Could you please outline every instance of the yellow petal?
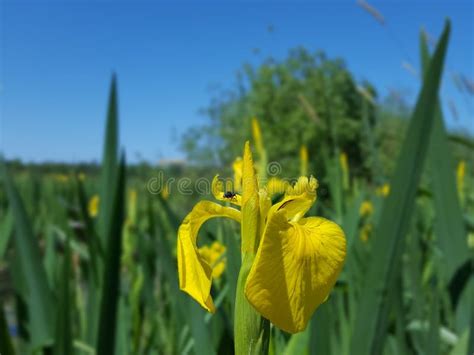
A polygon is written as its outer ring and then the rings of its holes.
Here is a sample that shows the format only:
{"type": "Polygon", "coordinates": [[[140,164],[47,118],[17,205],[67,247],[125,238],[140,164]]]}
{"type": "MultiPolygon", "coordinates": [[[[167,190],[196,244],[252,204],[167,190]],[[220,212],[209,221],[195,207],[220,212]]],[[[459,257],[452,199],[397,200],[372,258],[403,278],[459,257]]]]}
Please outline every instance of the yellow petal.
{"type": "Polygon", "coordinates": [[[215,203],[207,201],[200,201],[186,217],[179,228],[177,248],[179,283],[180,289],[186,292],[192,297],[204,308],[208,311],[214,312],[215,308],[210,293],[212,281],[212,269],[208,262],[199,254],[196,243],[197,235],[199,230],[203,223],[212,218],[219,217],[228,217],[239,222],[241,221],[241,212],[231,207],[225,207],[215,203]]]}
{"type": "Polygon", "coordinates": [[[277,194],[281,194],[286,192],[289,186],[288,182],[282,179],[274,177],[270,178],[265,188],[270,196],[276,195],[277,194]]]}
{"type": "Polygon", "coordinates": [[[272,207],[271,211],[268,213],[276,212],[285,208],[288,219],[297,220],[303,217],[305,213],[309,210],[314,203],[317,197],[316,190],[318,186],[317,180],[312,176],[308,179],[309,177],[301,176],[293,187],[289,186],[283,200],[272,207]]]}
{"type": "Polygon", "coordinates": [[[313,313],[320,304],[325,301],[334,285],[343,265],[346,253],[346,243],[344,233],[338,225],[326,219],[317,217],[304,218],[297,222],[288,222],[286,214],[284,209],[273,214],[267,225],[253,265],[248,277],[245,289],[246,297],[256,310],[278,327],[286,332],[295,333],[304,330],[313,313]]]}
{"type": "Polygon", "coordinates": [[[257,249],[259,241],[259,226],[260,214],[259,203],[258,186],[251,152],[249,142],[247,141],[244,148],[242,186],[243,184],[242,201],[242,226],[241,230],[242,240],[242,252],[251,252],[255,253],[257,249]]]}
{"type": "MultiPolygon", "coordinates": [[[[226,202],[229,202],[236,205],[241,206],[242,201],[242,197],[239,194],[233,193],[233,191],[230,187],[230,189],[224,188],[224,183],[223,181],[219,179],[219,175],[217,175],[213,178],[211,190],[212,189],[213,196],[218,200],[226,202]],[[232,192],[232,197],[225,197],[226,192],[232,192]]],[[[229,185],[227,184],[230,181],[226,181],[226,185],[229,185]]]]}

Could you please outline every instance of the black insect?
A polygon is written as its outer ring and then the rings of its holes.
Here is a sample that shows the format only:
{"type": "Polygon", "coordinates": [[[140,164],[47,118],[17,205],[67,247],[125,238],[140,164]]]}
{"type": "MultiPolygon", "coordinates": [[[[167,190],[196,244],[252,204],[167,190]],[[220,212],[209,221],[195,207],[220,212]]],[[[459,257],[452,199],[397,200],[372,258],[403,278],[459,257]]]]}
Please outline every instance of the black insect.
{"type": "Polygon", "coordinates": [[[224,193],[223,197],[228,199],[232,199],[235,198],[236,194],[230,191],[228,191],[224,193]]]}

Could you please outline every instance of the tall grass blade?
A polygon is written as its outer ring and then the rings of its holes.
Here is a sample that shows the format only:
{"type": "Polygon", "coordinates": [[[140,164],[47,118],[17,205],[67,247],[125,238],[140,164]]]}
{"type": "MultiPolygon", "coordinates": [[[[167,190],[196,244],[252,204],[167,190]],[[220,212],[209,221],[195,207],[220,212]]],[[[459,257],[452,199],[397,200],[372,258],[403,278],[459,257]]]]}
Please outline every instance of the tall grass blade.
{"type": "Polygon", "coordinates": [[[387,293],[391,290],[400,269],[400,258],[404,244],[404,239],[410,224],[410,218],[413,212],[417,188],[419,183],[425,158],[428,148],[430,134],[433,124],[437,97],[450,30],[450,23],[447,22],[427,72],[402,148],[391,184],[391,192],[384,204],[374,238],[373,251],[360,300],[351,341],[351,353],[358,354],[377,354],[382,353],[385,339],[389,310],[387,293]]]}
{"type": "Polygon", "coordinates": [[[14,351],[11,338],[9,331],[8,325],[4,312],[3,305],[0,301],[0,354],[5,355],[15,355],[14,351]]]}
{"type": "Polygon", "coordinates": [[[41,259],[41,255],[38,243],[33,233],[32,226],[27,214],[22,200],[9,174],[3,161],[0,161],[0,169],[2,170],[8,199],[15,223],[14,238],[14,245],[17,255],[18,263],[21,264],[21,270],[19,283],[25,287],[24,292],[20,292],[28,306],[29,318],[29,330],[31,338],[31,345],[34,350],[52,344],[54,339],[54,332],[55,316],[52,293],[49,287],[45,270],[41,259]]]}
{"type": "Polygon", "coordinates": [[[108,106],[104,148],[102,162],[102,166],[100,188],[100,204],[98,224],[99,224],[99,231],[102,247],[106,246],[107,230],[107,223],[109,222],[113,207],[109,202],[113,200],[115,186],[112,182],[116,180],[117,167],[118,161],[118,126],[117,87],[116,78],[114,74],[111,82],[108,106]]]}
{"type": "MultiPolygon", "coordinates": [[[[444,276],[447,282],[453,277],[456,272],[469,256],[468,250],[466,247],[466,234],[461,207],[458,198],[455,175],[455,166],[452,159],[451,150],[444,125],[441,108],[438,100],[435,112],[428,157],[431,169],[434,203],[436,214],[434,225],[434,230],[443,255],[442,262],[444,264],[442,268],[444,276]]],[[[427,71],[428,63],[430,58],[426,36],[422,33],[420,38],[421,60],[424,71],[427,71]]]]}
{"type": "Polygon", "coordinates": [[[62,262],[62,273],[59,287],[58,298],[58,305],[56,329],[56,339],[54,347],[54,353],[58,355],[64,355],[73,354],[72,316],[73,306],[71,290],[71,284],[70,280],[71,274],[71,253],[69,240],[66,240],[64,256],[62,262]]]}
{"type": "Polygon", "coordinates": [[[114,184],[114,194],[112,199],[110,219],[107,221],[108,229],[106,244],[106,260],[104,269],[101,299],[100,314],[97,344],[97,354],[113,354],[115,345],[116,325],[118,309],[120,278],[120,266],[122,243],[122,231],[124,215],[125,195],[125,157],[123,153],[118,170],[114,175],[118,177],[114,184]]]}

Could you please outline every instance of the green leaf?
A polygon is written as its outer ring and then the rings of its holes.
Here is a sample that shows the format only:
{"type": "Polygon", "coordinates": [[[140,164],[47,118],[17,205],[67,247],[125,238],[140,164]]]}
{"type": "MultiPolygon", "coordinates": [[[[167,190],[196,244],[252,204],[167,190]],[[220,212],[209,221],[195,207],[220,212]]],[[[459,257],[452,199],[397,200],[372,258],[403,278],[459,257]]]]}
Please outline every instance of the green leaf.
{"type": "Polygon", "coordinates": [[[116,78],[114,74],[111,82],[106,125],[105,139],[102,163],[100,190],[100,206],[98,219],[99,227],[99,231],[102,247],[106,245],[108,224],[113,207],[110,203],[114,197],[115,187],[113,183],[116,179],[118,154],[118,119],[117,96],[117,89],[116,78]]]}
{"type": "Polygon", "coordinates": [[[73,354],[72,316],[73,304],[72,300],[74,299],[71,293],[71,284],[70,280],[71,274],[71,253],[69,240],[67,240],[65,244],[65,251],[61,266],[62,273],[59,287],[58,298],[58,307],[56,327],[56,340],[54,346],[54,354],[63,355],[73,354]]]}
{"type": "Polygon", "coordinates": [[[33,233],[32,226],[27,214],[22,200],[9,174],[3,161],[0,161],[0,167],[2,171],[11,211],[15,222],[14,241],[14,245],[18,262],[21,266],[20,271],[20,276],[22,280],[18,280],[18,284],[22,284],[25,289],[20,292],[28,306],[29,318],[29,328],[31,339],[31,345],[34,350],[52,344],[54,340],[54,332],[55,316],[52,293],[49,287],[45,270],[41,259],[41,255],[37,241],[33,233]]]}
{"type": "Polygon", "coordinates": [[[13,355],[15,354],[12,343],[11,337],[9,331],[8,325],[4,312],[3,305],[0,301],[0,354],[5,355],[13,355]]]}
{"type": "Polygon", "coordinates": [[[122,155],[118,171],[113,176],[117,176],[117,180],[111,183],[114,188],[114,193],[112,199],[110,218],[107,222],[107,230],[106,247],[105,251],[106,255],[101,296],[99,325],[97,341],[97,354],[113,354],[115,346],[116,325],[118,309],[120,278],[120,266],[122,243],[122,230],[124,217],[125,193],[125,156],[122,155]]]}
{"type": "Polygon", "coordinates": [[[433,124],[439,87],[451,24],[447,22],[426,75],[402,148],[391,183],[391,193],[384,203],[374,239],[372,254],[359,305],[351,341],[351,353],[358,354],[378,354],[383,351],[389,312],[388,293],[396,279],[398,273],[401,268],[400,259],[414,207],[417,188],[419,183],[425,158],[428,150],[429,139],[433,124]]]}
{"type": "MultiPolygon", "coordinates": [[[[432,186],[436,216],[434,224],[434,230],[437,238],[437,242],[442,250],[443,275],[446,280],[450,280],[459,268],[469,256],[468,250],[466,247],[466,234],[461,207],[458,198],[455,176],[455,167],[451,153],[451,148],[449,144],[444,124],[441,108],[438,99],[435,112],[428,157],[431,168],[432,186]]],[[[423,32],[420,39],[421,56],[423,69],[426,70],[428,65],[429,55],[426,37],[423,32]]]]}
{"type": "Polygon", "coordinates": [[[330,325],[331,323],[331,301],[322,304],[312,318],[310,326],[309,328],[311,333],[310,348],[310,355],[318,355],[331,354],[331,346],[330,342],[331,338],[330,336],[333,329],[330,325]]]}
{"type": "Polygon", "coordinates": [[[11,237],[13,230],[13,218],[10,209],[2,220],[0,224],[0,259],[3,259],[5,253],[8,247],[8,244],[11,238],[11,237]]]}

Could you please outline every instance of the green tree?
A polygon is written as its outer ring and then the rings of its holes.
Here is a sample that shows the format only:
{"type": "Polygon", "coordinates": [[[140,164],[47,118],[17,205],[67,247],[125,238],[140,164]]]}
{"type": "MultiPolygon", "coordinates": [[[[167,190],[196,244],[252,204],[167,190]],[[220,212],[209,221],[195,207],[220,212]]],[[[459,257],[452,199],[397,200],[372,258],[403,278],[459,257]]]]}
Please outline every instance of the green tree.
{"type": "MultiPolygon", "coordinates": [[[[364,147],[362,97],[358,91],[355,80],[342,59],[328,59],[323,52],[311,53],[303,48],[297,48],[290,51],[288,57],[281,61],[269,59],[259,66],[244,65],[238,74],[236,86],[212,101],[210,107],[204,110],[210,121],[204,126],[193,127],[187,131],[182,140],[182,147],[192,162],[228,164],[241,154],[243,141],[251,138],[251,117],[258,117],[270,161],[279,161],[284,169],[284,175],[295,175],[298,170],[298,152],[302,144],[307,144],[309,151],[311,172],[321,175],[324,169],[323,157],[327,155],[335,156],[338,151],[344,151],[348,154],[351,167],[360,167],[359,172],[363,171],[366,151],[364,147]]],[[[368,116],[370,125],[374,125],[374,111],[369,109],[368,116]]],[[[374,89],[368,84],[364,84],[365,89],[375,95],[374,89]]]]}

